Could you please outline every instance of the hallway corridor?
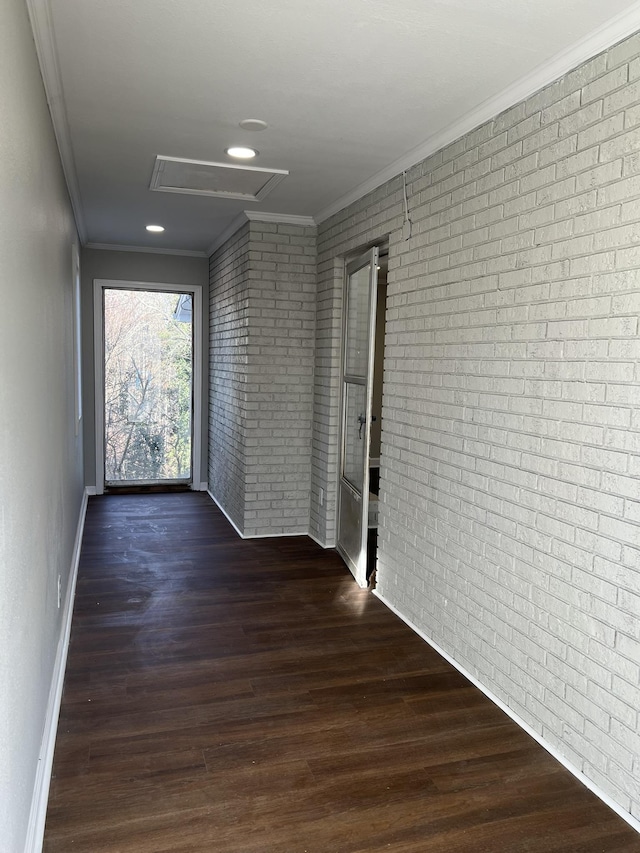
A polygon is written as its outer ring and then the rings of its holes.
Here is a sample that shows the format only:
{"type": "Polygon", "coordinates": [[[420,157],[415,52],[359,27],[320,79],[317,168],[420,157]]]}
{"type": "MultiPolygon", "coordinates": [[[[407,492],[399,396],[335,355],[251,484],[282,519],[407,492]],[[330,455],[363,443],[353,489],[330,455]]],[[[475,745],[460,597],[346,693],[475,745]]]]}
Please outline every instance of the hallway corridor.
{"type": "Polygon", "coordinates": [[[205,493],[104,496],[89,500],[45,836],[45,853],[396,853],[640,853],[640,837],[367,591],[358,588],[340,559],[304,537],[242,541],[205,493]]]}

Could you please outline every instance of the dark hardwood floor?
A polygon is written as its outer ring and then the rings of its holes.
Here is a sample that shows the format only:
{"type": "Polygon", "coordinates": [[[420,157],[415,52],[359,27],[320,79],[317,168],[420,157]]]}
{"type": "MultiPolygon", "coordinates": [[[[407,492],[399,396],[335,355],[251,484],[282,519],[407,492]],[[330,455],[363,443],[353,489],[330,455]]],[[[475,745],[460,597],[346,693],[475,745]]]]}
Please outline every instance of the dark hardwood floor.
{"type": "Polygon", "coordinates": [[[369,593],[359,589],[338,557],[304,538],[241,541],[206,494],[113,495],[89,500],[44,846],[46,853],[400,853],[640,853],[640,837],[369,593]]]}

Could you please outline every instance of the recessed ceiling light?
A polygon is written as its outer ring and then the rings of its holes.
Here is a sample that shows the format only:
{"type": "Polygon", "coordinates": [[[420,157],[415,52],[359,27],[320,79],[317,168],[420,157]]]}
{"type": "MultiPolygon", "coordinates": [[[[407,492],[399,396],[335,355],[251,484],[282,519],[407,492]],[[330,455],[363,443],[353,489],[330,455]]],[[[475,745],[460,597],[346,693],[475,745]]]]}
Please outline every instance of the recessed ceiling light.
{"type": "Polygon", "coordinates": [[[155,225],[151,224],[146,226],[146,230],[150,232],[157,233],[159,233],[164,232],[165,228],[163,226],[159,225],[155,225]]]}
{"type": "Polygon", "coordinates": [[[225,153],[229,156],[240,159],[251,159],[257,156],[258,152],[252,148],[241,146],[233,146],[225,149],[225,153]]]}
{"type": "Polygon", "coordinates": [[[239,125],[242,129],[250,131],[261,131],[267,129],[268,125],[264,120],[248,118],[250,119],[245,119],[239,122],[239,125]]]}

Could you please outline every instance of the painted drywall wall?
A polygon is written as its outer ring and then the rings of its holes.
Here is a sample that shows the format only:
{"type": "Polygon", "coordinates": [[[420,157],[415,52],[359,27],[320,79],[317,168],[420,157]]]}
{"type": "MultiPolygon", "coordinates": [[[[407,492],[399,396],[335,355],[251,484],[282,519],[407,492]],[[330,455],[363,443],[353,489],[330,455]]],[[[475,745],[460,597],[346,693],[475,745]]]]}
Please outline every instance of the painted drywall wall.
{"type": "Polygon", "coordinates": [[[211,343],[210,491],[245,536],[307,533],[309,522],[310,458],[312,419],[316,277],[316,231],[313,227],[252,220],[244,225],[211,257],[211,343]]]}
{"type": "Polygon", "coordinates": [[[403,240],[403,181],[400,175],[320,226],[311,532],[323,542],[334,538],[340,364],[339,351],[343,257],[390,236],[381,469],[378,590],[396,609],[450,655],[628,814],[640,819],[640,633],[640,297],[640,38],[637,34],[409,170],[406,183],[413,236],[403,240]],[[323,488],[325,508],[316,498],[323,488]]]}
{"type": "Polygon", "coordinates": [[[81,434],[76,435],[74,405],[72,245],[77,239],[41,79],[24,0],[3,0],[0,11],[0,267],[0,523],[0,847],[9,853],[19,853],[24,849],[56,653],[60,639],[62,610],[57,605],[58,576],[63,600],[68,587],[75,538],[83,496],[81,434]]]}
{"type": "Polygon", "coordinates": [[[116,251],[85,248],[81,252],[83,352],[83,377],[85,464],[84,474],[86,486],[96,486],[95,439],[95,398],[94,389],[93,284],[94,279],[153,282],[182,285],[201,285],[203,295],[203,318],[202,331],[204,343],[202,389],[202,444],[203,450],[200,473],[194,475],[195,482],[207,482],[206,452],[208,383],[206,345],[208,338],[208,320],[206,307],[208,303],[208,259],[157,253],[116,251]]]}

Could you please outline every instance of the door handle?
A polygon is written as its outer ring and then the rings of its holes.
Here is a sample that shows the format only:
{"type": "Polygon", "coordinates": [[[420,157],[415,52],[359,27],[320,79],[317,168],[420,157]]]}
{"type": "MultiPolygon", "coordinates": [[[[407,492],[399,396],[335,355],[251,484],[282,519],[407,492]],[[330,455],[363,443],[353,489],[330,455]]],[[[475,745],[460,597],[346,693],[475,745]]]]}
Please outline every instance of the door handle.
{"type": "Polygon", "coordinates": [[[358,434],[360,440],[362,437],[362,429],[363,427],[366,423],[366,417],[361,413],[358,417],[359,429],[358,434]]]}
{"type": "MultiPolygon", "coordinates": [[[[363,438],[362,437],[362,428],[366,423],[366,419],[365,415],[361,413],[358,417],[359,429],[359,439],[363,438]]],[[[371,421],[372,423],[377,421],[376,416],[372,416],[371,421]]]]}

